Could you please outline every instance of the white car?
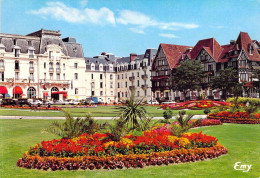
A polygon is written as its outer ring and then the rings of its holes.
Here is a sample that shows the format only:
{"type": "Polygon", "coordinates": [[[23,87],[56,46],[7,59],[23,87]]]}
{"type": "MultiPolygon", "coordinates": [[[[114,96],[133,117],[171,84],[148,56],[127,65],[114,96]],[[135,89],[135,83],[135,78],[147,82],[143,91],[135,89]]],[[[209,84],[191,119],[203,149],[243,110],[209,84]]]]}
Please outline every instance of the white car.
{"type": "Polygon", "coordinates": [[[70,102],[69,100],[69,104],[73,105],[77,105],[81,103],[77,100],[71,100],[70,102]]]}
{"type": "Polygon", "coordinates": [[[150,104],[159,105],[159,102],[156,100],[151,101],[151,100],[147,103],[150,104]]]}
{"type": "Polygon", "coordinates": [[[166,102],[162,102],[162,104],[172,104],[177,102],[174,101],[164,101],[166,102]]]}
{"type": "Polygon", "coordinates": [[[54,104],[57,105],[69,105],[70,104],[69,101],[65,100],[64,101],[60,100],[58,100],[54,101],[54,104]]]}
{"type": "Polygon", "coordinates": [[[36,100],[34,101],[30,101],[28,102],[32,105],[42,105],[44,103],[40,100],[36,100]]]}
{"type": "Polygon", "coordinates": [[[53,101],[49,100],[46,100],[45,104],[47,105],[51,104],[50,105],[54,104],[53,101]]]}

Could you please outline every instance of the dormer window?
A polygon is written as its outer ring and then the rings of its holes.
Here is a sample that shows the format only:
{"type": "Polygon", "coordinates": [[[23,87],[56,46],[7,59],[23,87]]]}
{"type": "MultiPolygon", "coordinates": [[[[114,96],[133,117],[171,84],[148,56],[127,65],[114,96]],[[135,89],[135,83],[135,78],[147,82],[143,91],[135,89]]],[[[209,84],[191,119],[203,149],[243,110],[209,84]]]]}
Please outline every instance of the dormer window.
{"type": "Polygon", "coordinates": [[[19,49],[15,49],[15,57],[19,57],[20,50],[19,49]]]}
{"type": "Polygon", "coordinates": [[[251,45],[249,50],[249,54],[252,55],[253,55],[253,51],[254,49],[252,45],[251,45]]]}
{"type": "Polygon", "coordinates": [[[28,41],[28,46],[32,46],[32,42],[30,41],[28,41]]]}
{"type": "Polygon", "coordinates": [[[14,45],[16,45],[16,41],[17,42],[15,38],[13,41],[14,45]]]}

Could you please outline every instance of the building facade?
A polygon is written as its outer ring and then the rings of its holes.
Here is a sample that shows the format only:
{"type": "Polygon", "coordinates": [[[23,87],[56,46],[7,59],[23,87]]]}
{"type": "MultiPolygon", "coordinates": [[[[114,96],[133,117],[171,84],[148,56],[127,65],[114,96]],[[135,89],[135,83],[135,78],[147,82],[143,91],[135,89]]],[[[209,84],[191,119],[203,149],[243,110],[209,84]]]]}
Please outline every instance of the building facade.
{"type": "Polygon", "coordinates": [[[211,77],[215,76],[220,69],[224,69],[228,67],[232,67],[238,70],[239,82],[245,82],[247,86],[251,86],[248,91],[243,93],[244,96],[254,97],[258,97],[257,88],[252,87],[252,80],[253,82],[252,74],[255,69],[259,69],[260,63],[260,46],[258,41],[251,39],[248,33],[244,32],[240,32],[237,40],[231,40],[229,44],[221,46],[214,38],[201,40],[193,47],[165,44],[160,44],[159,48],[152,66],[152,88],[154,97],[160,100],[170,99],[171,100],[184,100],[184,97],[191,99],[195,99],[202,94],[206,95],[210,99],[221,99],[222,95],[221,91],[210,89],[209,84],[211,77]],[[204,67],[204,71],[209,74],[202,85],[203,90],[197,91],[190,91],[186,97],[183,93],[176,91],[172,92],[169,87],[169,79],[170,73],[173,73],[175,68],[184,60],[200,60],[204,67]]]}

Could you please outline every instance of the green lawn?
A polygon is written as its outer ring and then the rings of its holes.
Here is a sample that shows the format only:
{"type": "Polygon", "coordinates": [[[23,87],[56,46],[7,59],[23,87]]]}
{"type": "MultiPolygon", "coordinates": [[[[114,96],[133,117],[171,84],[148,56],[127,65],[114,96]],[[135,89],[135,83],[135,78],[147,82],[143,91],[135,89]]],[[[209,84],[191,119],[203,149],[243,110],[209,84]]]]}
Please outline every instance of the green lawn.
{"type": "MultiPolygon", "coordinates": [[[[117,115],[117,111],[114,106],[99,106],[95,108],[67,108],[63,110],[65,110],[70,111],[73,116],[76,117],[83,117],[87,114],[85,113],[90,113],[95,117],[114,117],[117,115]]],[[[0,109],[0,115],[3,116],[34,116],[53,117],[60,117],[64,114],[60,111],[35,111],[20,109],[16,109],[8,110],[1,108],[0,109]]],[[[163,115],[164,110],[158,109],[157,108],[159,107],[153,106],[145,106],[147,112],[153,116],[158,117],[162,117],[163,115]]],[[[202,110],[189,110],[188,109],[187,114],[204,114],[202,110]]],[[[174,110],[173,113],[178,113],[179,111],[174,110]]]]}
{"type": "Polygon", "coordinates": [[[41,129],[46,127],[50,124],[51,120],[0,120],[0,138],[1,142],[0,147],[0,173],[1,177],[111,177],[136,177],[140,178],[145,177],[207,177],[260,177],[260,125],[249,125],[229,124],[225,124],[222,126],[216,126],[192,129],[193,132],[203,131],[203,132],[217,137],[220,143],[224,145],[229,150],[228,154],[219,158],[207,161],[191,163],[163,166],[149,167],[142,169],[107,170],[81,171],[46,171],[33,170],[16,167],[16,163],[17,159],[22,157],[23,153],[31,146],[33,146],[43,140],[47,140],[55,138],[53,135],[43,134],[39,133],[41,129]],[[236,171],[233,169],[235,162],[241,162],[244,164],[252,164],[252,169],[248,172],[236,171]]]}

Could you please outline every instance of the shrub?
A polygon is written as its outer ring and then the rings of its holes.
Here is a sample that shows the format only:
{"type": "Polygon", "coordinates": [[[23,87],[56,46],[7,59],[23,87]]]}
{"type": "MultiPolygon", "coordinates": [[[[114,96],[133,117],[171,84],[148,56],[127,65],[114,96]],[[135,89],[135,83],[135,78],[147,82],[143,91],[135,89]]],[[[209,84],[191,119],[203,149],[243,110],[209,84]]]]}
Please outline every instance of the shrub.
{"type": "Polygon", "coordinates": [[[208,115],[211,111],[209,108],[207,108],[204,110],[204,114],[208,115]]]}
{"type": "Polygon", "coordinates": [[[168,119],[167,120],[172,118],[173,114],[172,110],[168,109],[167,110],[163,112],[163,115],[164,119],[168,119]]]}

